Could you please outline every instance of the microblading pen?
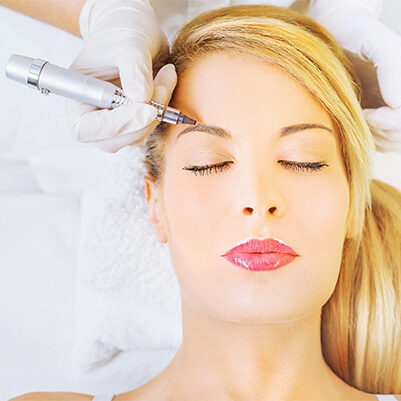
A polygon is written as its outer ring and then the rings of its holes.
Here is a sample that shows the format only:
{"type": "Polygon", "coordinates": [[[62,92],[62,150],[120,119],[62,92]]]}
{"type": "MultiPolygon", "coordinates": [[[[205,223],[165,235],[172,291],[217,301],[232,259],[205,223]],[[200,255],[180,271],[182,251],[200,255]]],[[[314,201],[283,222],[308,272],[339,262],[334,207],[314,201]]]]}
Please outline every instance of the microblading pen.
{"type": "MultiPolygon", "coordinates": [[[[93,105],[103,109],[112,109],[131,102],[124,94],[122,89],[111,83],[106,81],[55,65],[44,60],[36,58],[32,58],[17,54],[13,54],[10,58],[6,65],[6,77],[31,87],[38,90],[43,94],[47,95],[52,93],[79,101],[83,103],[93,105]]],[[[151,100],[148,104],[153,105],[158,111],[156,119],[162,122],[166,122],[172,124],[188,124],[195,125],[197,122],[182,113],[177,109],[168,106],[151,100]]]]}

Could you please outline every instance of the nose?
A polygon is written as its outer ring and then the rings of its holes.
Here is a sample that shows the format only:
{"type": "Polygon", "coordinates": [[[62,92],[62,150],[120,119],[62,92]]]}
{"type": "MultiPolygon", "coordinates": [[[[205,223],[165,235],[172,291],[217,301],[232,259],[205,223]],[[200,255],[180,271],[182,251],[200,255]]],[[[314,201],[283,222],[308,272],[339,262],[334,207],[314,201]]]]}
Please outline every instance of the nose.
{"type": "Polygon", "coordinates": [[[242,211],[243,215],[251,216],[255,215],[262,219],[266,218],[268,216],[278,218],[285,212],[285,203],[282,194],[282,182],[280,185],[280,179],[274,171],[267,172],[265,168],[261,171],[256,172],[254,169],[252,174],[246,174],[246,177],[242,177],[244,184],[242,187],[242,211]]]}

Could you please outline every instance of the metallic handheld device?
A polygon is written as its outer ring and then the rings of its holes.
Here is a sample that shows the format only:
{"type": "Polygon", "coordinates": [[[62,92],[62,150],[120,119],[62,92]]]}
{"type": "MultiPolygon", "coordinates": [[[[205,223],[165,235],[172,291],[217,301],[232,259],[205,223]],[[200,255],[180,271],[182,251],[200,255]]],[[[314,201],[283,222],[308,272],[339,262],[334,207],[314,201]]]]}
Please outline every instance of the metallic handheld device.
{"type": "MultiPolygon", "coordinates": [[[[83,103],[92,105],[102,108],[111,109],[132,102],[124,94],[122,89],[109,82],[105,81],[64,68],[58,66],[41,59],[36,59],[17,54],[13,54],[8,61],[6,65],[6,77],[39,90],[42,93],[46,95],[52,93],[76,100],[83,103]]],[[[173,124],[190,124],[195,125],[196,121],[183,114],[176,109],[151,100],[149,103],[158,109],[156,120],[173,124]]]]}

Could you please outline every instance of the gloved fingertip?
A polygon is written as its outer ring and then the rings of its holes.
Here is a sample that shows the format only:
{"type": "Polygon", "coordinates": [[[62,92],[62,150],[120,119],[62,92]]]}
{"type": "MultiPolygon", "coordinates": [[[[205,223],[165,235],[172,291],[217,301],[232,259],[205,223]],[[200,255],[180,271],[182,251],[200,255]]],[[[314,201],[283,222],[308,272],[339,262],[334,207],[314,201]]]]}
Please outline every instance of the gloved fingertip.
{"type": "Polygon", "coordinates": [[[380,126],[379,122],[380,118],[381,117],[377,115],[376,111],[372,111],[368,113],[365,114],[365,117],[370,126],[376,128],[380,126]]]}
{"type": "Polygon", "coordinates": [[[177,83],[177,75],[175,71],[175,69],[165,68],[164,69],[165,65],[158,73],[154,80],[154,86],[162,86],[166,89],[166,94],[160,102],[162,103],[170,100],[172,94],[177,83]]]}
{"type": "Polygon", "coordinates": [[[365,118],[366,119],[368,120],[372,114],[372,111],[373,113],[374,109],[369,108],[371,109],[365,109],[361,110],[363,111],[363,114],[365,118]]]}
{"type": "Polygon", "coordinates": [[[386,130],[399,130],[401,126],[401,108],[394,109],[389,107],[384,106],[377,109],[371,109],[368,111],[364,111],[364,115],[369,124],[374,128],[386,130]]]}
{"type": "Polygon", "coordinates": [[[171,63],[167,64],[161,68],[165,68],[167,69],[176,71],[175,65],[171,63]]]}
{"type": "Polygon", "coordinates": [[[401,108],[401,91],[396,91],[392,90],[391,92],[389,91],[385,97],[386,97],[386,102],[392,109],[396,109],[401,108]]]}

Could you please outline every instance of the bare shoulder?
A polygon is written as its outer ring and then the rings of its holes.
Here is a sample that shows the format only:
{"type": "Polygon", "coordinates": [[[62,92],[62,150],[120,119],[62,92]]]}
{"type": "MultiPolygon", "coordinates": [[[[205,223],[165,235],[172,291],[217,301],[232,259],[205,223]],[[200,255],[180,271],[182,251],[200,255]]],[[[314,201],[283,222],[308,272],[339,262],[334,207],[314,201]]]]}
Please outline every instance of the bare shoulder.
{"type": "Polygon", "coordinates": [[[79,393],[69,392],[30,392],[32,393],[27,393],[8,400],[9,401],[91,401],[95,397],[92,395],[79,393]]]}

